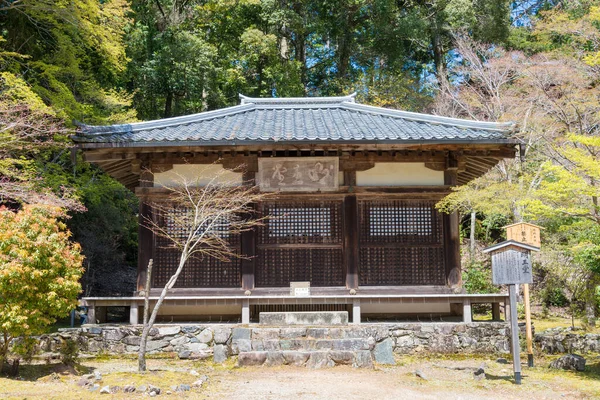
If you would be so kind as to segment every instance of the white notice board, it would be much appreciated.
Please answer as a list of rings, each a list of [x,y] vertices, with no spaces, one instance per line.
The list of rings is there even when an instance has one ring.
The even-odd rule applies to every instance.
[[[515,284],[529,284],[533,282],[530,254],[529,250],[518,250],[513,248],[508,250],[498,251],[492,254],[492,280],[494,285]]]

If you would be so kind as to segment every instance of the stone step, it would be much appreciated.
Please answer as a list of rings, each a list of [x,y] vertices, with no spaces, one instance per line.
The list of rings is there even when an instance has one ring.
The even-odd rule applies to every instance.
[[[280,326],[295,325],[328,326],[333,326],[348,325],[348,311],[319,311],[317,312],[261,312],[259,315],[259,324],[262,325]]]
[[[295,351],[308,351],[331,350],[353,351],[362,350],[371,350],[375,342],[364,338],[334,339],[310,339],[301,338],[297,339],[267,339],[251,340],[250,343],[243,343],[247,348],[249,344],[252,351],[277,351],[281,350],[286,351],[290,350]],[[235,344],[239,348],[241,343],[233,341],[232,346],[235,355]]]
[[[287,351],[255,351],[243,352],[238,355],[238,366],[278,366],[282,365],[303,366],[311,368],[326,368],[338,365],[350,365],[357,368],[373,368],[373,359],[369,350],[346,351],[342,350],[314,351]]]

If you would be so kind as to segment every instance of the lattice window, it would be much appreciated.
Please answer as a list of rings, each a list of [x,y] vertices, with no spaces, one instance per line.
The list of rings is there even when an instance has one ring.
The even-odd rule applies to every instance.
[[[364,286],[375,285],[445,285],[442,218],[435,208],[435,203],[431,201],[391,200],[360,200],[359,205],[359,284]]]
[[[291,281],[310,281],[312,286],[342,286],[345,282],[343,258],[342,201],[278,201],[276,202],[266,202],[259,205],[259,211],[264,216],[269,216],[264,225],[259,228],[258,253],[256,268],[255,284],[259,287],[277,287],[288,286]]]
[[[240,260],[234,257],[228,262],[211,257],[198,254],[188,260],[174,287],[239,287],[241,283]],[[177,269],[181,252],[175,248],[172,241],[156,234],[154,249],[153,287],[163,287]],[[181,207],[170,212],[157,215],[156,217],[159,224],[166,228],[168,234],[179,239],[187,238],[190,228],[181,222],[188,220],[192,222],[193,216],[192,210]],[[228,229],[229,222],[225,219],[219,219],[210,224],[210,228],[214,234],[226,239],[230,247],[237,254],[240,250],[240,240],[239,235],[232,235]]]
[[[262,215],[270,217],[259,230],[259,244],[277,244],[342,243],[342,224],[341,211],[342,201],[318,202],[271,202],[261,204],[259,208]]]
[[[176,207],[164,212],[160,217],[163,225],[167,230],[170,235],[178,239],[185,239],[189,236],[194,225],[195,214],[192,208]],[[214,218],[203,217],[200,215],[199,217],[202,222],[193,234],[198,235],[210,230],[209,234],[216,235],[222,238],[228,238],[230,235],[229,228],[231,215],[227,217],[221,216]]]
[[[360,238],[362,243],[379,243],[383,242],[390,243],[440,243],[442,235],[442,224],[440,215],[434,206],[434,202],[397,200],[372,201],[364,200],[359,202],[360,228]]]

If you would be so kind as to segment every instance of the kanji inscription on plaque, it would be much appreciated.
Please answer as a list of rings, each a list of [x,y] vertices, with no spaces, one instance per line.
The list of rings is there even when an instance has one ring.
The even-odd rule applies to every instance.
[[[339,159],[336,157],[316,157],[278,158],[274,157],[272,158],[259,158],[258,163],[258,168],[259,186],[262,191],[333,191],[338,190],[339,186],[338,174],[339,170]]]
[[[509,284],[529,284],[533,282],[533,276],[529,250],[520,249],[514,248],[505,249],[492,253],[492,280],[494,285]]]

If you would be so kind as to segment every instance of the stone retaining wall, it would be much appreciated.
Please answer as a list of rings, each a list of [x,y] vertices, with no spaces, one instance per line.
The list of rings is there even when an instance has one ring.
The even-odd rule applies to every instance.
[[[170,353],[182,359],[211,359],[218,363],[226,361],[229,357],[238,356],[240,364],[254,365],[268,363],[321,366],[340,364],[352,364],[356,366],[373,365],[371,360],[381,363],[393,363],[393,354],[432,353],[507,353],[509,349],[509,331],[506,323],[499,322],[483,323],[424,323],[364,324],[357,326],[329,327],[261,327],[226,324],[194,325],[159,325],[152,329],[148,343],[148,353]],[[100,354],[105,353],[115,354],[134,353],[139,349],[141,327],[128,326],[93,326],[71,329],[63,329],[58,333],[39,337],[39,350],[46,353],[57,353],[67,339],[76,340],[82,353]]]
[[[586,333],[582,331],[573,330],[570,328],[553,328],[535,335],[534,340],[536,346],[544,353],[548,354],[571,353],[600,353],[600,334]]]

